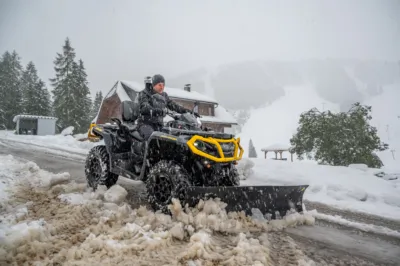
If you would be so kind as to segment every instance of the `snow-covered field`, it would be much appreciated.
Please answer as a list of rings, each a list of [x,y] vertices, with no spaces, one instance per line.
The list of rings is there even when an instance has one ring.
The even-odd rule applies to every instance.
[[[269,221],[254,220],[239,213],[225,213],[223,204],[216,201],[201,202],[197,208],[190,209],[182,208],[178,201],[171,205],[172,216],[153,212],[143,207],[133,210],[125,200],[127,193],[125,189],[117,185],[107,190],[101,188],[95,192],[87,191],[85,184],[78,184],[71,180],[68,173],[55,174],[44,171],[32,162],[24,163],[20,162],[10,155],[6,156],[2,155],[0,159],[1,206],[0,211],[0,265],[21,265],[27,263],[34,265],[60,264],[67,265],[131,265],[133,261],[141,265],[213,265],[217,264],[232,265],[313,265],[290,238],[282,238],[273,233],[287,227],[293,227],[301,224],[313,225],[315,220],[311,214],[290,214],[281,220]]]

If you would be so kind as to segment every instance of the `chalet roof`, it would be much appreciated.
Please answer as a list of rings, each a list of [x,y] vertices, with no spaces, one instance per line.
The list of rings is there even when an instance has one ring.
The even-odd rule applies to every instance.
[[[18,115],[14,116],[13,121],[15,124],[20,118],[37,119],[46,119],[57,120],[59,119],[55,117],[43,116],[34,115],[30,115],[20,114],[22,115]]]

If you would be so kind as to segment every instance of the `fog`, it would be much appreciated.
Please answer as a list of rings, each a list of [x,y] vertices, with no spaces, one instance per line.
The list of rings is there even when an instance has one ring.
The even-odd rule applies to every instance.
[[[269,1],[263,0],[233,1],[189,1],[185,0],[151,1],[137,1],[129,0],[109,1],[103,0],[67,1],[37,0],[33,1],[17,0],[0,0],[0,53],[15,49],[21,57],[24,65],[31,60],[36,64],[41,78],[49,85],[48,79],[54,76],[53,61],[57,52],[61,52],[64,41],[67,35],[76,51],[77,58],[82,58],[86,66],[92,94],[99,89],[106,93],[117,79],[140,80],[147,75],[162,73],[168,78],[199,68],[246,60],[295,60],[311,58],[347,58],[393,60],[400,60],[400,0],[357,0],[325,1],[319,0],[297,1]]]

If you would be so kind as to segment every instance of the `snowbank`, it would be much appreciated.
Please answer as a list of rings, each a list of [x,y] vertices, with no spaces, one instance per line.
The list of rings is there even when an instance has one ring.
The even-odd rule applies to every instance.
[[[289,265],[296,265],[301,261],[307,261],[307,258],[290,238],[282,238],[272,232],[303,224],[312,225],[315,220],[312,215],[293,213],[288,215],[281,220],[267,221],[252,219],[240,213],[226,213],[224,203],[210,200],[201,202],[196,208],[183,208],[177,200],[170,207],[172,215],[154,213],[143,206],[133,210],[126,201],[127,192],[124,188],[117,185],[108,190],[101,186],[95,193],[86,189],[86,185],[70,181],[68,174],[53,174],[40,169],[33,163],[20,163],[11,156],[0,156],[0,180],[7,179],[9,191],[2,201],[0,231],[0,265],[22,265],[28,263],[35,265],[61,264],[66,265],[92,265],[96,264],[129,265],[134,261],[154,265],[202,265],[211,259],[214,263],[230,265],[271,265],[273,258],[280,257],[280,262]],[[4,170],[6,164],[9,170]]]
[[[245,180],[254,173],[254,172],[253,168],[255,164],[254,163],[251,159],[245,158],[241,158],[243,159],[239,161],[237,167],[236,165],[236,170],[237,168],[239,174],[239,178],[242,180]]]
[[[74,136],[68,134],[66,135],[59,134],[57,135],[40,136],[28,135],[16,135],[11,131],[0,131],[0,139],[10,140],[24,144],[28,144],[33,145],[39,147],[46,148],[53,151],[53,153],[61,152],[78,154],[82,155],[86,155],[89,149],[99,144],[88,141],[78,141],[82,136],[81,134]],[[70,133],[71,128],[67,128],[65,133]]]
[[[319,202],[340,208],[369,213],[395,219],[400,219],[400,183],[396,180],[386,180],[375,175],[382,171],[379,169],[366,169],[359,166],[345,167],[325,166],[299,162],[280,161],[260,159],[250,159],[254,162],[253,173],[246,180],[241,180],[241,185],[302,185],[307,184],[309,186],[304,195],[304,199],[311,201]]]

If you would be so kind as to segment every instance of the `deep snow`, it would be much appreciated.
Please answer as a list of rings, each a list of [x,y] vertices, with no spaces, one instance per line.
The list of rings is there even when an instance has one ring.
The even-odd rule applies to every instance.
[[[375,174],[380,173],[381,169],[374,169],[358,167],[349,167],[325,166],[308,163],[283,161],[278,161],[267,159],[260,158],[251,160],[254,166],[247,171],[251,173],[247,175],[245,180],[241,180],[241,185],[309,185],[304,194],[304,199],[311,201],[323,203],[343,209],[358,211],[400,220],[400,185],[399,178],[394,180],[388,180],[376,176]],[[251,159],[244,158],[242,164],[244,165],[246,161]]]

